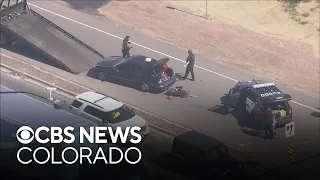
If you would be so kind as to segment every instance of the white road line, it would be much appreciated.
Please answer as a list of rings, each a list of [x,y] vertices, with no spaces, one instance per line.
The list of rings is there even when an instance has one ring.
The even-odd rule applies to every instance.
[[[31,3],[27,3],[30,5],[37,8],[55,15],[68,20],[84,26],[95,30],[113,37],[121,40],[124,39],[120,37],[102,30],[91,26],[75,20],[62,15],[56,13],[46,9],[38,6]],[[158,51],[136,43],[132,42],[132,44],[157,53],[168,57],[175,60],[185,63],[185,61],[169,55]],[[225,78],[235,82],[238,82],[238,80],[232,78],[221,74],[205,68],[195,65],[195,67],[217,75]],[[316,109],[306,105],[300,103],[295,101],[290,101],[292,102],[299,105],[310,109],[315,111],[320,112],[320,110]]]
[[[320,112],[320,110],[315,108],[313,108],[309,106],[305,105],[295,101],[290,101],[296,104],[310,109],[315,111]]]

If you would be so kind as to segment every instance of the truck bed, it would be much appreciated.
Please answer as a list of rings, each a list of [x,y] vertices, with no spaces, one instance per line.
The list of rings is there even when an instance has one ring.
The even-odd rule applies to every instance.
[[[68,68],[72,73],[77,74],[83,73],[91,68],[99,61],[104,57],[101,54],[70,34],[32,10],[27,10],[27,13],[21,15],[17,18],[10,20],[2,21],[1,25],[9,31],[12,31],[13,36],[21,36],[17,38],[30,44],[34,46],[45,54],[49,56],[54,61],[59,61],[58,63],[62,64]]]

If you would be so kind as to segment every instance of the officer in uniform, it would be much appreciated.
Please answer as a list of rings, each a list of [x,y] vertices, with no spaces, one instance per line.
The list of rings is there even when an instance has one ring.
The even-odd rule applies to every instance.
[[[185,80],[188,76],[190,72],[192,76],[192,81],[195,81],[194,71],[193,70],[195,62],[196,59],[194,53],[193,55],[192,50],[188,50],[188,54],[189,54],[187,58],[186,63],[188,63],[186,69],[185,75],[183,79]]]
[[[132,47],[129,47],[129,44],[132,42],[128,41],[131,39],[129,38],[131,37],[127,36],[123,39],[122,49],[123,57],[130,57],[130,52],[129,52]]]
[[[266,122],[265,137],[265,138],[269,137],[270,138],[274,138],[275,135],[274,130],[276,123],[276,121],[273,113],[272,112],[271,108],[268,105],[265,113]]]

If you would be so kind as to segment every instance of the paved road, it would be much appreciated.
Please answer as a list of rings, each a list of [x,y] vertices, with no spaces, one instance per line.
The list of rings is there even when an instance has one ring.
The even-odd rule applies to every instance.
[[[185,179],[174,173],[166,170],[162,168],[155,164],[154,160],[158,159],[164,160],[163,156],[170,151],[172,144],[173,137],[169,135],[163,133],[151,128],[150,131],[150,135],[139,148],[142,150],[144,162],[146,162],[150,173],[153,175],[159,176],[154,179],[166,177],[169,179]],[[0,86],[2,91],[20,91],[27,92],[25,95],[45,103],[51,104],[53,103],[43,98],[49,98],[49,93],[44,86],[33,81],[25,77],[14,75],[0,71],[1,82]],[[245,154],[233,149],[229,149],[230,154],[235,156],[240,157],[239,160],[245,163],[250,159],[252,160],[252,157],[249,157]],[[55,99],[65,100],[69,105],[73,100],[60,94],[53,92],[51,96]],[[251,169],[250,172],[258,175],[265,172],[262,168],[258,169]],[[69,109],[66,106],[64,109],[65,110]]]
[[[271,140],[262,140],[259,136],[259,132],[244,133],[242,129],[238,124],[238,119],[224,111],[223,107],[218,108],[221,104],[220,98],[235,84],[235,80],[248,80],[254,78],[259,78],[259,76],[244,73],[219,64],[214,61],[199,55],[198,56],[197,66],[206,68],[196,68],[195,72],[198,80],[194,82],[185,81],[176,83],[182,85],[193,94],[197,98],[177,99],[169,101],[161,94],[156,95],[152,94],[145,94],[125,87],[109,84],[105,92],[110,94],[144,109],[183,125],[217,138],[244,150],[249,151],[263,157],[273,163],[280,164],[287,163],[287,148],[288,140],[284,138],[284,128],[276,129],[277,139]],[[35,5],[30,5],[30,7],[88,44],[106,56],[113,55],[120,55],[121,40],[117,37],[123,37],[126,35],[130,35],[135,43],[140,44],[134,46],[132,53],[138,53],[147,55],[156,58],[160,58],[164,56],[161,52],[173,56],[168,64],[178,72],[184,72],[183,62],[178,61],[186,59],[186,52],[174,46],[166,44],[140,34],[131,29],[120,27],[100,16],[95,16],[76,11],[65,6],[60,5],[54,2],[44,1],[31,1]],[[310,94],[306,95],[289,88],[282,86],[282,89],[292,95],[295,101],[306,105],[312,108],[305,107],[292,102],[294,117],[294,121],[296,124],[296,136],[292,139],[292,143],[297,145],[294,148],[296,159],[303,159],[310,155],[320,151],[320,143],[319,117],[311,116],[320,108],[318,95]],[[207,110],[211,108],[215,109],[215,112]]]
[[[38,95],[38,96],[35,96],[31,94],[25,94],[33,98],[46,103],[53,104],[49,102],[51,101],[46,101],[45,99],[38,97],[39,96],[49,98],[49,91],[47,91],[44,87],[38,86],[33,84],[18,76],[14,76],[3,72],[1,72],[1,86],[3,86],[12,90],[19,91],[23,91],[32,93]],[[144,150],[143,155],[148,159],[155,157],[162,154],[170,151],[171,146],[173,138],[173,137],[160,132],[154,129],[151,129],[151,131],[150,136],[145,140],[143,148],[142,146],[143,152]],[[63,100],[67,102],[67,104],[71,104],[72,100],[64,96],[57,94],[53,92],[52,95],[53,98]]]
[[[149,137],[142,143],[139,147],[142,152],[144,162],[155,159],[156,158],[169,152],[171,148],[173,137],[169,135],[163,133],[151,128]],[[39,96],[49,98],[49,93],[44,87],[35,85],[35,84],[28,82],[28,79],[26,79],[8,74],[1,71],[0,78],[1,76],[1,91],[5,90],[6,91],[23,91],[39,95],[37,96],[30,94],[25,94],[28,96],[35,99],[39,100],[39,101],[51,104],[50,102],[42,98],[38,97]],[[152,173],[159,173],[170,178],[179,179],[177,175],[176,175],[171,172],[165,171],[153,164],[149,165],[149,171]],[[71,104],[72,100],[64,96],[54,93],[51,94],[54,99],[58,99],[66,101],[66,102]]]

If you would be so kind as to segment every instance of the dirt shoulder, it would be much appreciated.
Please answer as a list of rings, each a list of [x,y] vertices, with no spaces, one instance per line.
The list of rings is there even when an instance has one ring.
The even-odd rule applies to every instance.
[[[308,0],[301,1],[300,3],[288,3],[276,1],[266,1],[262,0],[248,1],[239,1],[225,0],[223,1],[208,1],[207,10],[208,17],[226,23],[237,26],[268,36],[281,39],[296,41],[311,45],[315,56],[319,58],[319,37],[320,33],[319,28],[320,4],[313,0],[309,2]],[[176,7],[180,7],[189,8],[195,14],[204,16],[206,13],[205,4],[201,1],[169,1]]]
[[[292,38],[279,38],[267,36],[268,33],[258,33],[247,27],[248,25],[238,24],[227,22],[223,19],[213,18],[209,20],[179,11],[167,8],[167,6],[173,6],[187,12],[195,12],[182,6],[177,6],[178,1],[174,1],[166,2],[158,0],[152,1],[144,1],[133,0],[129,1],[112,1],[98,9],[101,14],[118,24],[126,26],[159,40],[164,41],[179,46],[184,49],[193,49],[197,52],[205,55],[221,63],[240,70],[262,75],[268,73],[268,77],[277,82],[281,82],[289,86],[315,93],[319,93],[319,58],[314,57],[313,46],[307,43],[303,43]],[[313,40],[318,40],[314,36]]]

